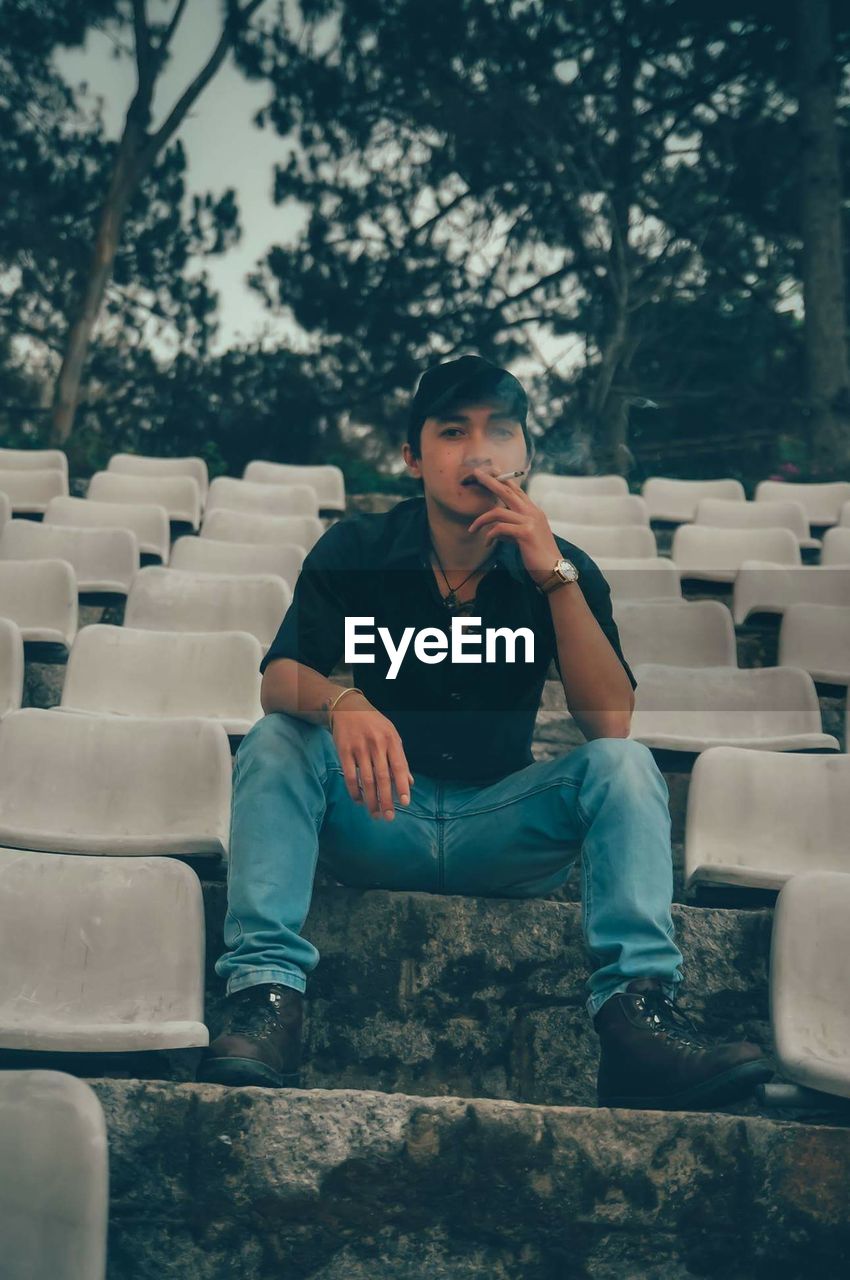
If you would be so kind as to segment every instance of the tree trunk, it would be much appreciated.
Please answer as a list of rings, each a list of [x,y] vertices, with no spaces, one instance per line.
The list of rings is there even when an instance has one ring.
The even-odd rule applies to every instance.
[[[636,347],[632,331],[633,315],[629,308],[631,278],[633,267],[630,242],[631,216],[634,194],[634,105],[635,85],[640,63],[639,51],[632,39],[631,25],[628,13],[622,20],[619,35],[619,71],[616,89],[616,140],[613,153],[613,185],[610,200],[611,249],[608,258],[603,329],[600,344],[602,362],[593,399],[596,421],[598,462],[602,470],[627,475],[632,468],[633,458],[628,446],[629,409],[623,394],[611,389]]]
[[[102,209],[93,252],[84,290],[70,327],[60,370],[55,387],[49,443],[51,447],[63,447],[68,440],[73,426],[82,374],[92,335],[112,272],[127,208],[138,180],[137,159],[141,138],[137,127],[128,123],[121,140],[107,195]]]
[[[836,121],[836,68],[831,39],[830,0],[797,0],[798,30],[799,122],[800,126],[802,266],[805,325],[804,335],[807,395],[811,405],[810,448],[813,472],[826,476],[845,472],[850,460],[850,384],[841,218],[841,183]]]

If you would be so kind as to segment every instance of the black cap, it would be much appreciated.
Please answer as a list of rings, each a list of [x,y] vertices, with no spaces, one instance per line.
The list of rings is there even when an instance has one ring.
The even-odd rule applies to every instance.
[[[410,424],[412,428],[419,426],[428,418],[462,400],[468,402],[478,395],[496,396],[506,401],[525,432],[528,404],[526,392],[517,378],[506,370],[479,356],[469,355],[429,368],[422,376],[410,406]]]

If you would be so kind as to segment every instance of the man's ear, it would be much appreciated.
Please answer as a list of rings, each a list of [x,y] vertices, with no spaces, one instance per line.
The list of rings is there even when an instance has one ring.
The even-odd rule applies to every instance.
[[[409,444],[405,442],[402,452],[404,461],[408,469],[408,473],[417,479],[421,479],[421,459],[415,456]]]

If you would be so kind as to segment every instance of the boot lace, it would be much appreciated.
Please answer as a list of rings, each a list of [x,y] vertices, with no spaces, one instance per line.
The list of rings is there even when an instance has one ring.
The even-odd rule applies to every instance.
[[[636,995],[635,1006],[643,1016],[653,1034],[661,1035],[683,1046],[698,1049],[706,1048],[706,1044],[693,1022],[675,1006],[661,989]]]

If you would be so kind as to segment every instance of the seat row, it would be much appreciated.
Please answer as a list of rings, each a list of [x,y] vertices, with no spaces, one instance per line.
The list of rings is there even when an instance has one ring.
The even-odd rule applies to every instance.
[[[651,477],[643,484],[641,493],[642,505],[631,502],[632,523],[643,523],[643,516],[660,522],[677,524],[695,521],[701,503],[706,500],[723,503],[724,507],[704,507],[701,522],[722,524],[740,519],[758,526],[763,517],[747,513],[737,517],[724,505],[731,503],[752,509],[763,503],[792,503],[802,507],[809,526],[822,528],[841,523],[850,526],[850,482],[798,483],[764,480],[756,486],[754,503],[748,503],[743,485],[736,479],[698,481]],[[528,495],[541,505],[560,499],[592,500],[630,497],[626,480],[620,475],[568,476],[539,472],[530,477]],[[554,518],[572,519],[572,516],[559,516],[553,512]],[[599,518],[595,523],[610,523]]]
[[[672,540],[671,560],[685,577],[732,582],[742,563],[747,560],[793,565],[801,565],[801,547],[820,550],[820,565],[850,564],[850,527],[836,527],[828,530],[822,540],[801,539],[797,530],[764,521],[762,528],[742,525],[725,527],[703,523],[684,524],[677,528]],[[585,523],[553,517],[553,509],[565,510],[567,503],[546,503],[552,532],[577,545],[595,559],[619,558],[644,559],[658,556],[656,538],[649,525]],[[621,501],[616,498],[599,501]],[[764,509],[775,504],[762,504]]]
[[[306,466],[257,462],[248,463],[242,479],[219,477],[210,484],[205,460],[196,457],[161,458],[118,453],[110,459],[106,470],[95,474],[89,483],[88,496],[93,501],[159,505],[166,508],[170,520],[198,527],[203,510],[232,509],[271,515],[319,515],[320,509],[337,514],[344,511],[346,503],[343,473],[335,466]],[[0,492],[14,514],[40,515],[53,498],[69,495],[68,457],[60,450],[22,450],[0,449]]]

